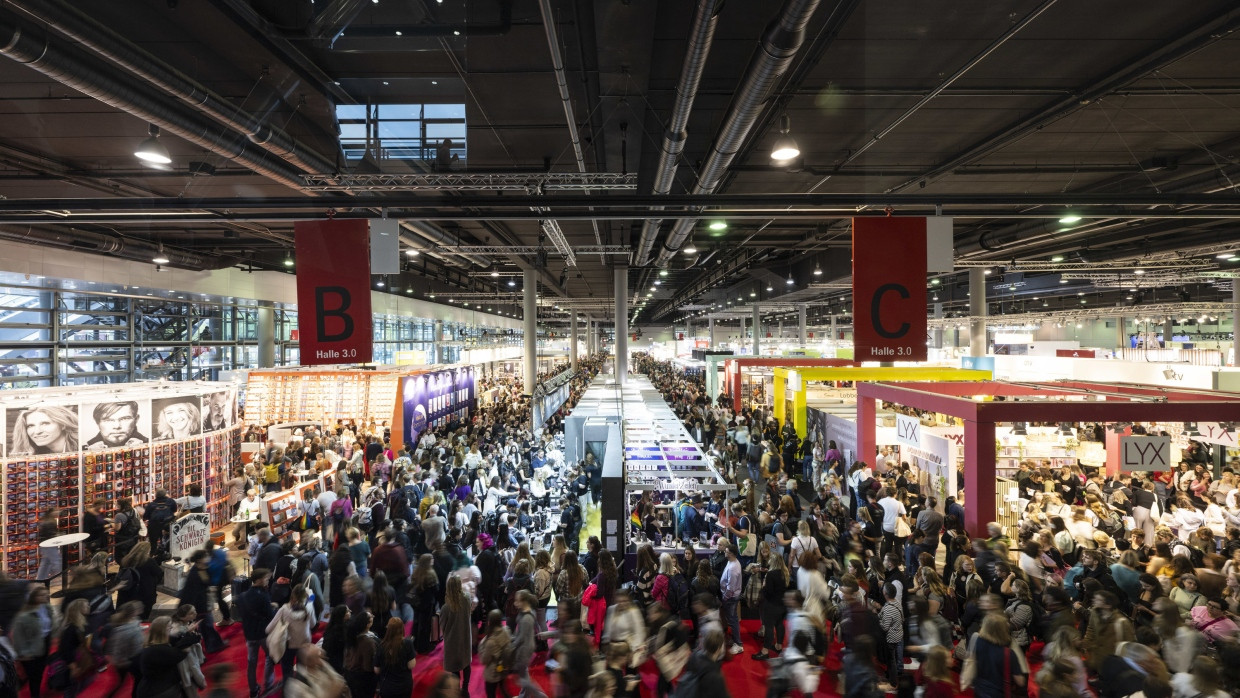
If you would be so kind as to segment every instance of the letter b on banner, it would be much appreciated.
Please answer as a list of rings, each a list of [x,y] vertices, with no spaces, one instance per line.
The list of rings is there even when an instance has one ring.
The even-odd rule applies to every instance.
[[[909,217],[853,218],[854,357],[858,361],[924,361],[927,357],[926,271],[927,267],[927,224],[925,218]]]
[[[306,365],[370,362],[372,358],[373,340],[373,322],[371,313],[369,227],[366,220],[343,220],[339,221],[308,221],[295,223],[300,363]]]

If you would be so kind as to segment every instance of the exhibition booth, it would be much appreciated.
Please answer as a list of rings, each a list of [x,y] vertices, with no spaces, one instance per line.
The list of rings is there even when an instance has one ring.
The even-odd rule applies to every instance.
[[[1208,422],[1220,432],[1232,433],[1225,423],[1240,422],[1240,394],[1194,389],[1171,389],[1130,384],[1083,381],[1024,383],[989,381],[983,382],[858,382],[857,389],[858,448],[862,454],[874,453],[877,445],[876,420],[881,403],[944,415],[964,422],[963,436],[966,529],[976,534],[1002,513],[1010,516],[1018,501],[1006,486],[997,486],[1001,462],[1010,470],[1023,459],[1049,460],[1039,453],[1044,449],[1061,465],[1089,459],[1097,463],[1099,446],[1086,446],[1075,424],[1106,424],[1105,458],[1097,464],[1111,474],[1141,470],[1166,470],[1179,460],[1172,438],[1132,435],[1133,423],[1151,423],[1150,433],[1156,433],[1159,425],[1187,430]],[[897,428],[911,443],[922,443],[918,418],[906,417]],[[1056,424],[1059,436],[1051,436],[1045,426],[1031,434],[1029,424]]]
[[[725,385],[732,398],[732,410],[739,412],[744,404],[749,403],[755,393],[761,391],[766,397],[764,404],[771,404],[771,396],[779,394],[775,389],[773,369],[777,367],[830,367],[855,366],[851,359],[820,359],[801,357],[765,357],[743,358],[732,357],[724,360]],[[717,400],[717,394],[710,397]]]
[[[161,487],[173,498],[186,496],[190,484],[201,484],[211,528],[222,528],[228,519],[227,483],[240,460],[241,425],[236,418],[236,387],[228,382],[160,382],[152,383],[44,388],[0,393],[0,408],[7,438],[3,439],[3,497],[0,501],[4,571],[15,577],[33,578],[38,566],[37,531],[40,514],[49,509],[59,509],[58,525],[61,531],[79,532],[85,505],[100,497],[106,501],[106,515],[114,515],[119,498],[131,498],[136,505],[150,501]],[[69,549],[66,565],[78,561],[77,545]]]
[[[781,425],[786,424],[787,416],[791,413],[792,422],[799,437],[803,439],[807,436],[807,394],[811,383],[833,383],[838,388],[865,381],[984,381],[992,378],[990,371],[938,367],[910,366],[891,367],[846,365],[834,367],[804,368],[775,367],[773,376],[774,415]],[[851,389],[841,395],[841,399],[852,397],[853,393]],[[862,458],[869,457],[873,450],[863,450],[858,453],[865,454]]]

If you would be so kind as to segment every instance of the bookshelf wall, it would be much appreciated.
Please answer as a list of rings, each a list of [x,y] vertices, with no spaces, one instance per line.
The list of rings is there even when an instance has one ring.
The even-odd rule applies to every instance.
[[[250,371],[246,394],[246,422],[264,425],[319,420],[326,424],[333,424],[338,420],[349,420],[385,422],[390,425],[395,422],[400,377],[405,373],[354,370],[350,371]]]

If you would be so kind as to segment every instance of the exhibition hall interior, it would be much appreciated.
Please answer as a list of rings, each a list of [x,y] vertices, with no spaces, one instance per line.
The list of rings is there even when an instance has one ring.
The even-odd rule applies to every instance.
[[[0,698],[227,697],[876,698],[1240,698],[1240,232],[1240,5],[1222,0],[744,0],[1,0],[0,17]]]

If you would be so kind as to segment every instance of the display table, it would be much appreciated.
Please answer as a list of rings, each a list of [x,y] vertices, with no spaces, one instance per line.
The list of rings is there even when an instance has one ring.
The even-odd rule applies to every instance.
[[[39,544],[39,548],[59,549],[61,554],[61,570],[60,574],[62,583],[60,595],[63,595],[66,584],[68,567],[66,551],[70,546],[79,544],[88,539],[91,535],[81,532],[57,536],[49,539]]]

